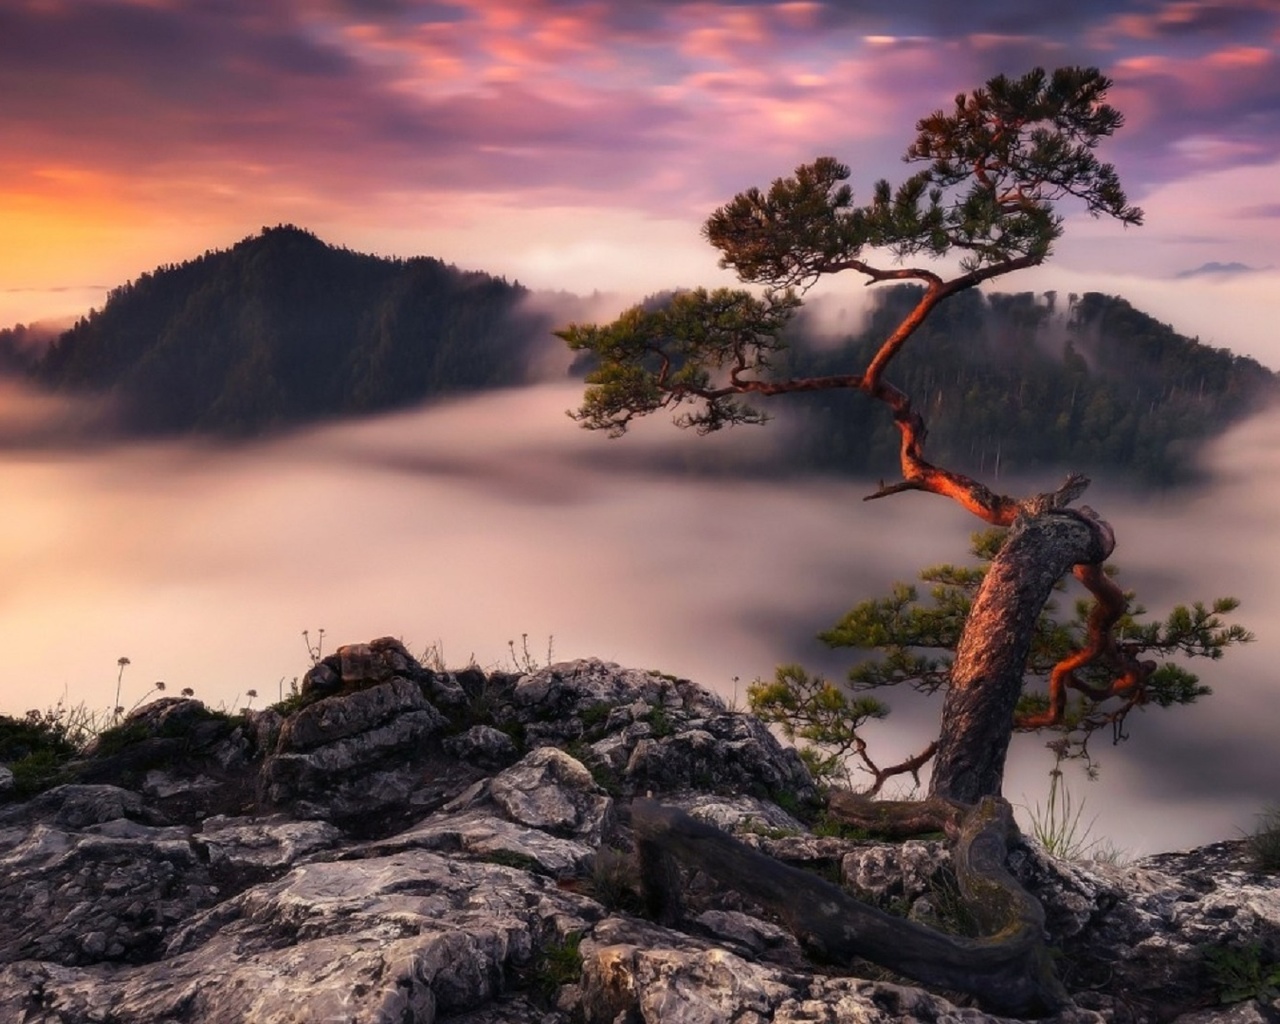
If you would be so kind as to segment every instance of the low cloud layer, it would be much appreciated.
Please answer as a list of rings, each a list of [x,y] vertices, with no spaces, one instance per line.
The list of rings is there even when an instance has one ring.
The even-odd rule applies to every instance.
[[[65,700],[107,708],[115,699],[117,657],[128,656],[123,698],[129,704],[160,679],[214,703],[242,704],[249,688],[269,702],[310,664],[301,633],[325,628],[325,647],[396,634],[417,651],[438,643],[450,663],[503,664],[523,633],[537,658],[591,656],[690,676],[732,698],[780,662],[803,661],[837,675],[846,663],[810,638],[852,604],[931,563],[962,559],[975,521],[940,499],[914,494],[866,504],[867,483],[824,481],[768,483],[698,479],[652,468],[697,446],[769,444],[771,428],[702,439],[650,422],[619,442],[579,430],[562,412],[580,398],[573,386],[544,386],[454,402],[423,410],[306,432],[271,444],[224,449],[169,443],[125,446],[92,454],[12,449],[2,454],[8,528],[0,538],[0,638],[8,657],[0,708],[13,713]],[[1280,413],[1246,422],[1206,454],[1214,484],[1196,492],[1137,499],[1120,485],[1097,482],[1086,500],[1112,520],[1121,541],[1115,558],[1154,614],[1179,601],[1234,593],[1260,641],[1202,673],[1217,693],[1200,708],[1136,716],[1131,744],[1098,748],[1103,781],[1078,784],[1102,832],[1128,848],[1150,850],[1229,836],[1280,787],[1273,747],[1280,719],[1274,702],[1280,550],[1272,513],[1280,465]],[[898,709],[875,738],[885,756],[917,749],[936,728],[936,705]],[[1007,794],[1015,801],[1040,795],[1049,761],[1038,738],[1019,738]]]

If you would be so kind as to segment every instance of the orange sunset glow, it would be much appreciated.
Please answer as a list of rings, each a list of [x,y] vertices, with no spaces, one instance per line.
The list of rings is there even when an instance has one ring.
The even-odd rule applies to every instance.
[[[431,255],[541,287],[640,293],[682,282],[668,268],[713,282],[718,272],[697,235],[701,218],[727,195],[828,151],[852,165],[855,181],[893,174],[913,119],[992,73],[1060,63],[1097,64],[1110,74],[1129,124],[1109,154],[1150,216],[1147,227],[1100,246],[1069,233],[1055,268],[1074,288],[1117,274],[1163,302],[1171,319],[1188,315],[1190,284],[1169,281],[1209,263],[1240,265],[1248,318],[1227,342],[1260,353],[1273,347],[1262,327],[1280,236],[1280,57],[1280,13],[1266,0],[1074,5],[1068,14],[1046,4],[984,3],[958,17],[948,4],[739,3],[582,3],[551,0],[444,0],[370,5],[292,0],[216,5],[108,0],[61,3],[9,0],[0,9],[0,172],[0,323],[83,313],[113,287],[154,266],[228,245],[270,223],[298,223],[335,243],[389,255]],[[1193,285],[1208,303],[1222,279]],[[1195,195],[1193,208],[1165,198]]]

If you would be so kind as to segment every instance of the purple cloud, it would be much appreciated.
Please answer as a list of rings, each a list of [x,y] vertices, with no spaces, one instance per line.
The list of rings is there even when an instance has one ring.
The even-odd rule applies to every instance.
[[[1257,204],[1241,208],[1236,212],[1236,216],[1247,219],[1280,219],[1280,202],[1274,203]]]
[[[0,14],[0,132],[24,145],[0,160],[12,182],[41,165],[89,167],[140,191],[202,175],[243,191],[273,187],[333,201],[373,193],[554,190],[562,201],[612,202],[657,211],[676,204],[716,200],[827,151],[853,164],[859,180],[896,174],[915,120],[991,74],[1070,62],[1100,64],[1117,78],[1116,99],[1131,121],[1108,153],[1126,178],[1146,186],[1217,166],[1264,162],[1280,156],[1280,60],[1252,44],[1280,22],[1273,5],[1258,2],[1165,4],[1090,2],[1048,11],[1008,0],[962,11],[946,3],[642,3],[592,6],[562,0],[450,3],[261,0],[167,7],[89,0],[70,5],[11,7]]]

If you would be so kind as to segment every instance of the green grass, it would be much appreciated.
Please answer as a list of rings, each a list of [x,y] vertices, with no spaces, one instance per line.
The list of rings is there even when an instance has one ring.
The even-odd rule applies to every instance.
[[[1251,999],[1267,1001],[1280,997],[1280,965],[1264,955],[1261,944],[1256,942],[1238,946],[1211,946],[1202,949],[1203,963],[1220,1001],[1224,1005]]]
[[[597,786],[616,799],[623,795],[623,782],[609,763],[594,753],[589,744],[582,740],[572,740],[563,747],[565,753],[582,763],[587,768]]]
[[[590,705],[580,711],[578,716],[582,722],[585,732],[590,735],[602,733],[607,722],[616,705],[607,703]]]
[[[738,828],[741,833],[757,835],[767,839],[779,839],[795,837],[804,833],[792,828],[772,827],[749,816]]]
[[[1280,873],[1280,805],[1268,808],[1258,815],[1258,823],[1254,831],[1248,838],[1248,844],[1256,869],[1269,873]]]
[[[580,947],[581,937],[579,933],[572,932],[559,939],[553,939],[542,946],[524,973],[525,982],[536,998],[544,1004],[550,1004],[559,988],[565,985],[577,983],[581,978],[583,963]]]
[[[1036,803],[1034,808],[1027,807],[1032,834],[1049,855],[1059,860],[1072,861],[1085,859],[1102,844],[1102,839],[1093,836],[1092,831],[1095,818],[1084,820],[1085,800],[1074,798],[1067,784],[1061,764],[1065,756],[1059,749],[1055,766],[1050,773],[1050,788],[1045,804]],[[1106,859],[1116,860],[1118,855],[1112,850]]]
[[[537,858],[515,850],[505,849],[495,849],[481,855],[481,859],[489,863],[512,868],[536,874],[546,874],[546,870]]]
[[[833,819],[823,815],[812,825],[812,831],[815,836],[827,838],[838,838],[858,842],[866,842],[872,839],[871,833],[867,829]]]
[[[73,780],[70,764],[92,746],[96,755],[111,755],[151,735],[150,731],[140,723],[126,721],[127,717],[165,690],[165,683],[157,682],[128,707],[120,704],[122,679],[129,660],[121,657],[118,661],[116,705],[107,709],[94,709],[83,703],[72,705],[62,700],[43,711],[34,709],[19,717],[0,714],[0,762],[14,773],[13,798],[26,799],[59,784]],[[176,736],[184,734],[191,724],[188,719],[161,731],[161,735]],[[205,718],[233,722],[235,716],[205,708]],[[184,688],[181,696],[190,697],[194,692]]]
[[[269,710],[273,711],[285,718],[290,717],[298,711],[322,698],[325,694],[314,691],[304,695],[301,690],[299,681],[296,677],[291,681],[289,693],[273,704],[269,705]]]
[[[6,764],[14,774],[14,796],[26,798],[63,781],[65,765],[79,753],[85,741],[84,714],[67,714],[59,705],[45,712],[31,711],[21,718],[0,715],[0,763]]]
[[[662,704],[652,706],[646,717],[652,730],[653,738],[661,738],[672,735],[675,731],[675,724],[666,708]]]

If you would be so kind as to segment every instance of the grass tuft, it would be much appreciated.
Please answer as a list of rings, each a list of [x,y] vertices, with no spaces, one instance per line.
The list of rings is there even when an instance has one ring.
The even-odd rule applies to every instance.
[[[1254,831],[1248,838],[1248,842],[1255,866],[1258,870],[1269,873],[1280,873],[1280,804],[1268,808],[1258,815],[1258,823]]]
[[[1234,946],[1210,946],[1202,949],[1203,964],[1217,992],[1220,1004],[1226,1005],[1252,999],[1268,1002],[1280,996],[1280,965],[1265,956],[1261,943],[1255,943]]]

